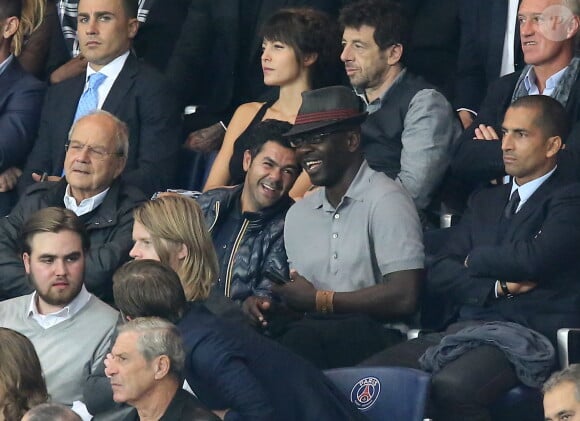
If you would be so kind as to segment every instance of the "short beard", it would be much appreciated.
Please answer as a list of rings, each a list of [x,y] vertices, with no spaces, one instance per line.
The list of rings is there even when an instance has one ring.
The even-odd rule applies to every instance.
[[[65,306],[69,304],[76,298],[80,292],[82,288],[82,281],[76,289],[69,289],[66,293],[62,294],[57,294],[45,293],[40,290],[33,275],[29,273],[28,277],[31,284],[34,288],[39,299],[41,299],[47,304],[51,306]]]

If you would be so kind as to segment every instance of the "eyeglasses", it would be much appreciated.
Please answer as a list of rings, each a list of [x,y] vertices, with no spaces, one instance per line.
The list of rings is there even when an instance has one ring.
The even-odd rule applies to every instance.
[[[123,152],[110,152],[106,151],[103,147],[95,147],[82,143],[78,141],[70,140],[65,145],[65,151],[69,151],[80,154],[86,146],[88,155],[91,159],[100,160],[104,160],[110,156],[124,156]]]
[[[298,136],[290,138],[290,143],[293,148],[298,148],[306,144],[311,145],[321,144],[325,141],[331,136],[341,132],[334,131],[334,132],[314,134],[306,134],[302,136]]]

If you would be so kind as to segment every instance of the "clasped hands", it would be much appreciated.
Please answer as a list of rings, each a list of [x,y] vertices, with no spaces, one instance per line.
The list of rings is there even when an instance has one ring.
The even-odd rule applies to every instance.
[[[315,311],[316,305],[316,289],[312,283],[302,276],[295,270],[290,270],[290,280],[286,283],[282,285],[272,284],[272,292],[281,297],[292,310],[303,312],[308,312]],[[267,297],[253,296],[249,296],[243,303],[242,308],[246,314],[250,316],[250,318],[263,327],[267,327],[267,312],[272,311],[273,307],[272,300]]]

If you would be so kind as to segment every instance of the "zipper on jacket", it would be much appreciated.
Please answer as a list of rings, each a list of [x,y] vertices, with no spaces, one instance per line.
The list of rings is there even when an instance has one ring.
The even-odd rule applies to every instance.
[[[209,227],[208,231],[211,233],[216,223],[219,216],[220,205],[220,201],[216,201],[214,205],[214,220],[210,227]]]
[[[233,269],[233,263],[242,239],[248,226],[250,221],[248,219],[244,219],[244,221],[234,243],[228,264],[226,274],[225,289],[225,293],[226,297],[230,298],[231,281]]]

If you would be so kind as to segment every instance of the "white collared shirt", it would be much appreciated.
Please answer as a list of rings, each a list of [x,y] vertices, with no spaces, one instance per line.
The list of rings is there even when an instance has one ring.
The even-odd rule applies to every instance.
[[[102,204],[110,188],[108,188],[102,192],[92,197],[82,200],[80,204],[77,205],[76,199],[70,194],[70,185],[67,185],[64,198],[64,204],[67,209],[73,211],[77,216],[81,216],[90,212]]]
[[[517,17],[517,13],[519,5],[519,0],[509,0],[506,23],[507,22],[504,40],[500,73],[500,77],[510,73],[513,73],[515,69],[514,62],[515,34]]]
[[[66,306],[56,312],[44,315],[44,314],[39,313],[36,302],[37,298],[37,293],[35,292],[32,294],[27,316],[35,320],[44,330],[52,327],[71,318],[76,314],[89,302],[91,295],[86,289],[84,285],[83,285],[78,295]]]
[[[526,183],[520,186],[518,186],[515,179],[513,180],[510,196],[510,199],[514,193],[517,189],[520,199],[519,205],[516,210],[516,214],[520,210],[525,203],[545,181],[553,174],[557,167],[556,165],[551,171],[540,177]]]
[[[565,67],[551,76],[546,80],[546,85],[544,90],[540,93],[538,87],[536,83],[537,79],[534,70],[533,65],[528,71],[524,79],[524,83],[529,95],[537,95],[542,94],[550,97],[558,85],[560,80],[564,74],[568,67],[568,66]]]
[[[98,72],[103,74],[107,77],[98,88],[98,104],[97,108],[101,109],[114,83],[122,69],[131,51],[127,51],[103,67]],[[88,88],[88,79],[92,74],[97,73],[97,71],[93,70],[89,64],[87,66],[85,85],[83,92]]]
[[[5,60],[0,63],[0,75],[6,70],[14,58],[13,54],[10,54]]]

